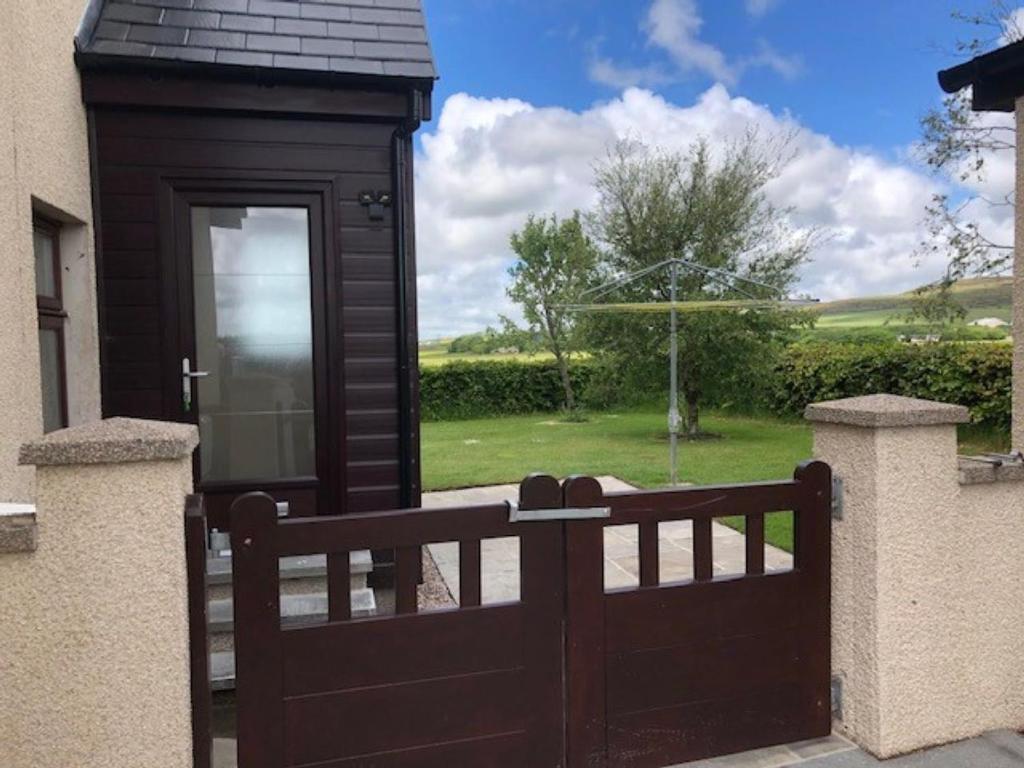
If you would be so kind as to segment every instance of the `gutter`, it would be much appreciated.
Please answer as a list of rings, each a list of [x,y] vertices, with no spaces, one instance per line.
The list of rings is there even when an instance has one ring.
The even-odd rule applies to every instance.
[[[398,370],[399,466],[400,504],[402,508],[411,507],[413,499],[412,446],[412,376],[409,337],[410,327],[408,285],[409,274],[408,261],[408,219],[406,207],[406,179],[410,166],[409,155],[411,138],[421,125],[423,117],[423,92],[413,89],[409,94],[409,108],[408,115],[395,130],[392,137],[395,241],[397,277],[398,332],[397,345]]]

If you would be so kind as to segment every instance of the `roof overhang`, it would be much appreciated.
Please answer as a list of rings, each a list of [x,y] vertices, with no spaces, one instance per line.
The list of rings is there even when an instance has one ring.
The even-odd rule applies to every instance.
[[[938,79],[941,88],[947,93],[956,93],[967,87],[972,87],[972,106],[977,111],[997,111],[1014,112],[1016,99],[1024,94],[1024,40],[1003,47],[959,65],[939,72]]]

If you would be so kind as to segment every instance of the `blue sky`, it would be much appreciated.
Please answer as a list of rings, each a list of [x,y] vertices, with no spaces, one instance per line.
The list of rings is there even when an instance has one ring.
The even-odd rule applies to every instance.
[[[420,212],[442,222],[420,226],[420,249],[426,253],[421,289],[424,337],[486,326],[501,311],[515,312],[503,298],[503,273],[512,256],[502,244],[526,213],[587,208],[584,166],[594,162],[570,144],[558,152],[558,137],[604,125],[610,136],[639,132],[648,143],[676,142],[663,128],[674,119],[688,139],[727,133],[731,120],[750,120],[762,127],[798,126],[806,139],[802,175],[793,174],[779,203],[798,206],[807,221],[815,217],[842,232],[844,250],[835,248],[818,256],[803,286],[826,298],[908,288],[932,278],[938,263],[914,268],[912,254],[926,200],[947,181],[931,178],[910,155],[922,114],[941,99],[935,71],[958,62],[952,42],[966,30],[950,13],[985,8],[989,0],[472,0],[423,0],[441,78],[435,90],[435,120],[420,136]],[[546,164],[524,156],[524,145],[552,144]],[[470,307],[467,312],[426,293],[447,289]],[[553,171],[547,187],[525,182],[548,167]],[[882,215],[890,204],[901,207],[900,220]],[[825,189],[824,177],[838,174],[846,180]],[[670,148],[686,148],[682,138]]]

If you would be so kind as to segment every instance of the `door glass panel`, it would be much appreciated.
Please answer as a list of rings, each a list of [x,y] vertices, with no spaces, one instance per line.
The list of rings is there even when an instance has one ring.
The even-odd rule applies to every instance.
[[[200,476],[203,481],[270,480],[316,476],[315,452],[309,226],[306,208],[232,207],[195,207],[191,210],[196,356],[192,370],[208,372],[205,377],[193,380],[200,433]]]
[[[50,233],[35,229],[33,233],[33,237],[36,283],[36,292],[38,296],[57,297],[55,268],[54,236]]]

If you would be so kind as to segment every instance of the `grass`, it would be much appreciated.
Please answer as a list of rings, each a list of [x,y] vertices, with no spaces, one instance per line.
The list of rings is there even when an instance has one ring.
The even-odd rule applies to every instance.
[[[428,491],[516,482],[534,471],[564,477],[572,474],[613,475],[642,489],[668,485],[668,448],[664,414],[660,408],[648,407],[604,413],[591,413],[587,422],[567,424],[554,415],[543,414],[449,422],[427,422],[422,425],[422,460],[424,489]],[[791,477],[797,463],[812,456],[812,428],[804,422],[766,417],[743,417],[709,412],[703,418],[704,428],[721,438],[680,443],[680,480],[696,484],[715,484],[783,479]],[[968,425],[960,428],[960,453],[1002,452],[1008,449],[1007,434]],[[766,541],[792,552],[792,515],[786,512],[766,516]],[[722,521],[742,531],[743,518],[726,518]]]
[[[419,362],[421,367],[438,367],[457,361],[480,362],[512,361],[539,362],[555,359],[553,355],[545,352],[532,354],[524,353],[496,354],[450,353],[444,348],[421,346],[419,352]]]
[[[451,422],[429,422],[422,425],[423,480],[425,491],[516,482],[532,472],[542,472],[561,477],[573,474],[612,475],[639,487],[652,488],[668,484],[668,448],[664,414],[654,408],[591,414],[589,422],[568,424],[549,414]],[[680,443],[680,480],[698,484],[741,482],[790,478],[797,463],[811,456],[811,431],[804,423],[767,418],[745,418],[710,413],[704,417],[704,429],[721,435],[721,439]],[[769,516],[766,520],[767,541],[788,550],[792,550],[792,520],[789,514]],[[741,530],[740,520],[727,520]]]

